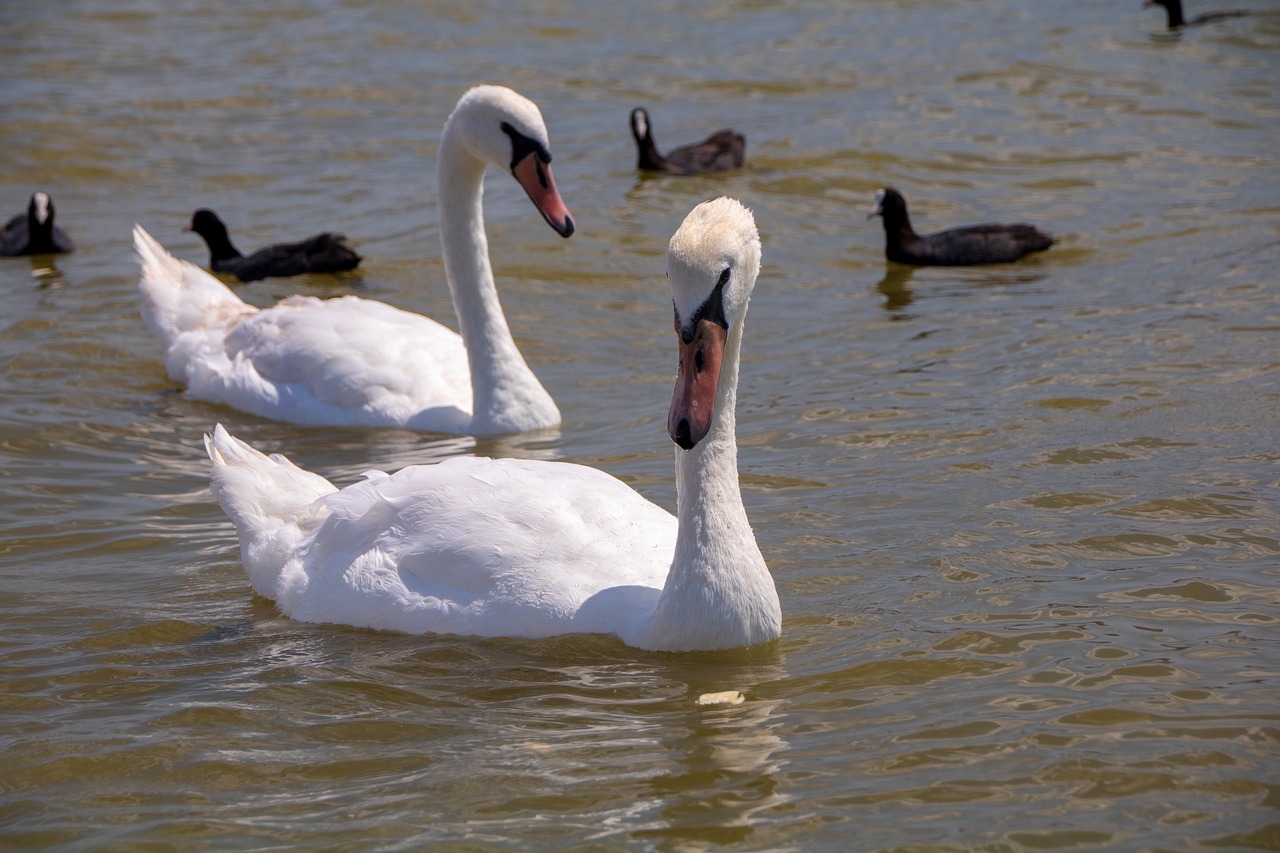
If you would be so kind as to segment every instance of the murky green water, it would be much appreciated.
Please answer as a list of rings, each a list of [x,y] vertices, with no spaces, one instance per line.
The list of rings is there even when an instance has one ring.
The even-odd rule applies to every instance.
[[[46,263],[0,259],[0,848],[117,850],[301,849],[1200,850],[1280,848],[1280,518],[1280,88],[1280,6],[1253,0],[1254,16],[1159,39],[1160,13],[1132,3],[933,2],[632,4],[328,2],[245,5],[116,1],[0,6],[0,215],[18,213],[33,189],[48,189],[81,252]],[[671,452],[663,430],[674,361],[662,251],[694,203],[725,193],[753,207],[764,238],[764,267],[748,321],[739,418],[744,498],[783,599],[784,639],[767,652],[674,656],[639,653],[597,636],[518,642],[407,637],[288,622],[247,588],[231,528],[209,496],[200,435],[216,423],[336,480],[461,453],[556,458],[599,465],[671,507]],[[179,256],[205,261],[203,245],[178,230],[198,205],[220,210],[245,248],[328,229],[346,231],[368,258],[357,278],[272,280],[242,289],[258,305],[288,294],[358,292],[453,322],[439,255],[432,164],[440,126],[462,91],[480,81],[509,83],[540,103],[552,133],[557,181],[581,229],[567,242],[549,232],[508,177],[490,178],[486,213],[500,291],[522,349],[566,416],[558,433],[479,441],[378,430],[316,430],[267,422],[176,394],[138,310],[129,228],[140,221]],[[863,219],[874,189],[889,183],[905,192],[921,230],[984,220],[1033,221],[1061,237],[1047,255],[1003,269],[887,269],[877,222]],[[687,142],[726,124],[747,133],[749,172],[708,179],[638,179],[626,116],[648,105],[660,146]],[[743,705],[699,708],[700,693],[741,689]]]

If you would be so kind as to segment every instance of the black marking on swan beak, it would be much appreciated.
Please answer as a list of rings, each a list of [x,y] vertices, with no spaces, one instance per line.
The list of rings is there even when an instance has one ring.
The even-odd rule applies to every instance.
[[[672,440],[683,450],[688,451],[694,447],[696,443],[692,440],[691,429],[691,425],[688,418],[681,418],[677,424],[674,432],[671,436]]]
[[[686,344],[690,343],[693,339],[695,327],[700,320],[705,320],[717,324],[727,331],[729,327],[724,311],[723,298],[723,288],[730,278],[731,270],[727,266],[722,272],[715,288],[710,296],[693,314],[686,325],[681,327],[677,313],[676,320],[676,327],[681,340]]]
[[[535,154],[540,164],[549,164],[552,159],[551,153],[545,145],[530,138],[513,127],[510,123],[504,121],[499,125],[512,141],[512,158],[510,164],[513,171],[517,164],[531,154]],[[546,181],[543,171],[540,167],[538,171],[544,187],[546,186]]]

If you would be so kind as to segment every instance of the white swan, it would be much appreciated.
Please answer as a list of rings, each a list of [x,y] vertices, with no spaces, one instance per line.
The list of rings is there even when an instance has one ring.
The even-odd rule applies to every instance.
[[[488,164],[509,169],[549,224],[565,238],[572,234],[575,225],[553,181],[547,131],[536,104],[507,88],[480,85],[463,95],[442,131],[437,166],[438,201],[443,257],[461,336],[430,319],[352,296],[326,300],[294,296],[262,311],[247,304],[223,284],[194,265],[176,259],[138,225],[134,229],[135,246],[142,262],[143,315],[162,339],[169,376],[186,384],[190,396],[271,418],[310,425],[399,427],[443,433],[486,435],[517,432],[557,425],[561,420],[557,406],[522,358],[502,313],[490,266],[482,210],[483,175]]]
[[[237,528],[243,562],[253,587],[291,618],[417,633],[528,637],[575,633],[610,633],[631,646],[659,650],[723,649],[771,641],[780,635],[780,607],[776,589],[752,532],[739,492],[734,417],[741,340],[748,299],[759,269],[760,244],[752,216],[739,202],[722,198],[696,206],[669,243],[668,264],[679,342],[678,373],[667,427],[675,443],[678,515],[674,517],[605,472],[571,463],[456,457],[435,465],[411,466],[389,476],[379,472],[341,490],[277,455],[267,457],[217,427],[205,443],[212,462],[212,491]]]

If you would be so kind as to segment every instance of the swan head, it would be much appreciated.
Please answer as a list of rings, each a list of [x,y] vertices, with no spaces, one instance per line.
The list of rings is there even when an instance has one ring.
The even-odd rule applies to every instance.
[[[693,449],[710,431],[719,397],[722,361],[729,337],[740,335],[751,291],[759,273],[761,250],[759,236],[751,212],[736,200],[723,197],[700,204],[692,210],[670,241],[668,252],[668,276],[672,290],[679,351],[677,378],[668,420],[668,432],[673,441],[684,450]]]
[[[550,165],[552,157],[547,129],[538,107],[529,99],[506,87],[493,85],[483,85],[472,88],[462,96],[446,124],[445,133],[456,133],[467,150],[479,160],[497,168],[509,170],[550,226],[563,237],[569,237],[574,231],[574,221],[556,187]]]

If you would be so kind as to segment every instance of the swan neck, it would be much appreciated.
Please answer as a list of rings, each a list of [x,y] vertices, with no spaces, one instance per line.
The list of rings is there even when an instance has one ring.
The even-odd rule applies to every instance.
[[[672,650],[732,648],[773,640],[780,634],[780,607],[774,583],[757,544],[742,501],[738,477],[735,414],[741,323],[727,340],[711,431],[691,450],[675,449],[678,533],[673,561],[649,629],[649,648]]]
[[[514,341],[499,300],[489,256],[483,213],[483,180],[487,163],[470,152],[451,121],[442,134],[437,170],[438,208],[443,257],[448,284],[470,368],[473,400],[473,420],[469,431],[475,434],[497,434],[551,426],[559,422],[559,414],[550,397],[525,362]]]
[[[703,439],[687,452],[676,448],[677,515],[681,522],[716,513],[728,520],[745,522],[746,517],[741,498],[738,479],[736,431],[736,407],[741,329],[739,324],[726,342],[711,428]]]

